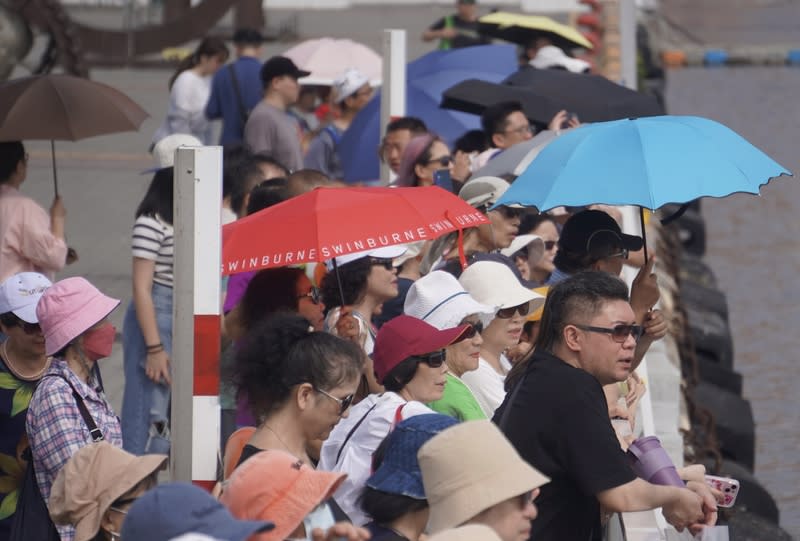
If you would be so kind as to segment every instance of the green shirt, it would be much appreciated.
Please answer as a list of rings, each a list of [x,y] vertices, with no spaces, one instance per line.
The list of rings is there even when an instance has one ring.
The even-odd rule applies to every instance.
[[[427,404],[430,408],[439,413],[453,417],[459,421],[480,420],[487,419],[480,406],[467,386],[457,377],[449,373],[446,375],[447,381],[442,399]]]

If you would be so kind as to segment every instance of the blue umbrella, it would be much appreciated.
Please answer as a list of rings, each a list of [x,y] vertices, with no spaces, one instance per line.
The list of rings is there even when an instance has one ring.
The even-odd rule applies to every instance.
[[[477,116],[439,108],[445,90],[463,80],[477,78],[493,82],[500,82],[518,68],[515,46],[509,45],[487,45],[442,51],[432,51],[407,65],[407,115],[421,118],[433,132],[437,133],[450,144],[467,130],[480,128],[480,120]],[[358,115],[340,141],[338,150],[344,169],[346,181],[351,182],[375,180],[379,177],[379,163],[377,151],[381,136],[380,115],[380,92],[370,102]]]
[[[758,194],[760,186],[766,184],[772,177],[793,174],[725,125],[704,118],[687,116],[657,116],[589,124],[569,131],[547,145],[498,201],[495,206],[515,204],[535,207],[542,211],[561,206],[580,206],[593,204],[634,205],[654,210],[668,203],[684,204],[701,197],[721,197],[740,192]]]

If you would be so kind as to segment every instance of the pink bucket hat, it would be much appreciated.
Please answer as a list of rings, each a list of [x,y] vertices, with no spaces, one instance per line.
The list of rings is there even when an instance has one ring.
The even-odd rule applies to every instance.
[[[119,305],[120,300],[111,298],[105,295],[83,277],[72,277],[57,282],[45,291],[37,305],[36,312],[45,340],[46,355],[51,356],[65,347],[73,340],[112,312]]]

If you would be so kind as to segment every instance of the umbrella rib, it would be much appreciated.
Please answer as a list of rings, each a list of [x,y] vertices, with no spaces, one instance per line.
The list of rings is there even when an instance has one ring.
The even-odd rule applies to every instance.
[[[59,87],[56,85],[52,85],[56,95],[58,99],[62,106],[62,110],[66,111],[67,109],[66,104],[67,106],[66,100],[62,96]],[[77,140],[77,137],[73,131],[72,123],[68,121],[67,125],[70,136],[70,140]]]

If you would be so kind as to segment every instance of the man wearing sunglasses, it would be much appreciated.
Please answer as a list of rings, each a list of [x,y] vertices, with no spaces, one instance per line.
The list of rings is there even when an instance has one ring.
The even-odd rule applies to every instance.
[[[540,514],[531,531],[531,540],[550,541],[570,539],[599,540],[602,534],[601,507],[607,512],[628,512],[662,508],[666,520],[679,530],[689,527],[694,530],[716,522],[716,502],[704,483],[689,482],[686,488],[654,485],[636,477],[630,468],[611,426],[602,386],[625,380],[631,372],[636,344],[644,330],[636,324],[625,283],[608,273],[584,272],[572,276],[550,289],[542,316],[541,328],[532,356],[520,362],[507,379],[509,394],[493,418],[526,461],[553,480],[544,486],[538,502]]]

